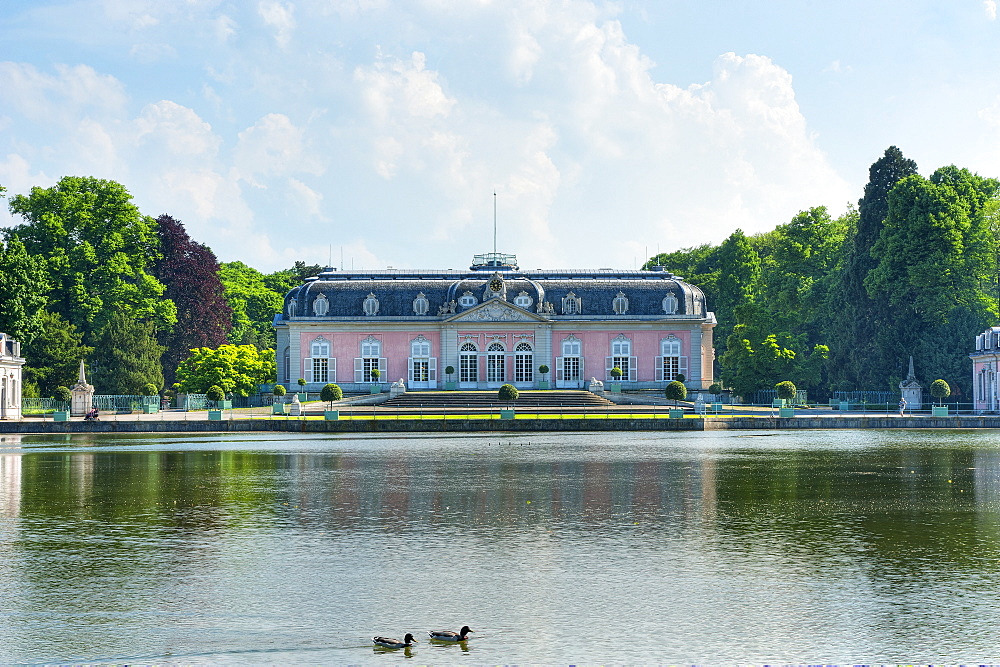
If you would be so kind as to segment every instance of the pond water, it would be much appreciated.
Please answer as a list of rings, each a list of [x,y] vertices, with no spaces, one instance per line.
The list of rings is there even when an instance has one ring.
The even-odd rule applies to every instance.
[[[354,436],[305,435],[3,436],[0,440],[0,662],[347,663],[715,663],[1000,662],[1000,433],[984,431],[775,432]],[[466,644],[437,646],[427,641],[426,630],[465,625],[476,631]],[[421,641],[411,649],[385,652],[372,647],[371,635],[401,636],[410,631]]]

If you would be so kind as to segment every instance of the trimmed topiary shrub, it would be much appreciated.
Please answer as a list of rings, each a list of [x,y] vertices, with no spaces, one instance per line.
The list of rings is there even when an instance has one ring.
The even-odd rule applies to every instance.
[[[220,387],[216,385],[212,385],[206,392],[206,398],[211,401],[218,402],[224,400],[225,396],[224,392]]]
[[[341,400],[343,397],[342,389],[336,383],[328,383],[321,389],[321,400],[325,401],[331,404],[330,406],[332,410],[332,402]]]
[[[714,396],[718,396],[723,393],[723,389],[721,384],[717,382],[711,384],[707,391]]]
[[[498,395],[498,399],[503,402],[510,404],[517,400],[519,393],[517,388],[510,384],[504,384],[499,388]]]
[[[675,380],[668,384],[665,389],[665,397],[669,400],[679,401],[687,399],[687,390],[683,382]]]
[[[789,402],[795,401],[797,389],[793,382],[787,380],[777,383],[775,386],[777,397]]]
[[[932,396],[938,399],[938,404],[940,405],[943,399],[948,397],[951,393],[950,385],[944,379],[935,379],[930,386],[930,392]]]
[[[143,395],[150,396],[157,395],[159,392],[158,388],[155,384],[151,383],[146,383],[143,388]]]
[[[282,384],[277,384],[273,387],[272,394],[277,397],[281,397],[286,395],[286,389]]]

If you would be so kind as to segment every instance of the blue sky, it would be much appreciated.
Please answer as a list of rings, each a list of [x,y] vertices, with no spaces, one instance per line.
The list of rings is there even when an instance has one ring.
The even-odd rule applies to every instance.
[[[458,0],[98,0],[7,2],[0,8],[0,182],[13,194],[52,184],[63,175],[88,175],[120,181],[147,215],[172,214],[224,261],[239,259],[268,272],[299,261],[359,268],[462,268],[474,253],[492,250],[494,190],[497,194],[498,250],[517,254],[522,268],[632,268],[654,252],[721,240],[738,227],[749,233],[772,229],[806,208],[824,204],[837,216],[861,196],[869,165],[894,144],[926,174],[948,163],[1000,177],[1000,44],[996,2],[979,0],[712,1]],[[17,223],[4,211],[0,226]]]

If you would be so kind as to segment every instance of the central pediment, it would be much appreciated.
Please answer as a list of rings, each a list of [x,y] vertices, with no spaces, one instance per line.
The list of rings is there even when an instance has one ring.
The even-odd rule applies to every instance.
[[[492,299],[448,319],[447,322],[531,322],[544,321],[544,318],[529,312],[500,299]]]

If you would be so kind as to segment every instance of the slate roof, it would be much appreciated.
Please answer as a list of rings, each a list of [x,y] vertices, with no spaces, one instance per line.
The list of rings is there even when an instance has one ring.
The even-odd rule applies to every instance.
[[[470,309],[456,303],[454,310],[440,315],[438,310],[470,291],[479,305],[488,296],[488,285],[492,277],[499,275],[505,284],[502,298],[511,303],[523,292],[531,298],[531,305],[524,309],[552,320],[595,319],[627,320],[634,319],[695,319],[709,317],[704,294],[698,287],[664,271],[617,271],[609,269],[587,270],[523,270],[505,267],[491,270],[414,270],[342,271],[329,269],[288,292],[285,297],[283,314],[275,318],[275,324],[291,319],[289,305],[294,302],[294,320],[332,319],[411,320],[440,320]],[[571,293],[580,299],[581,311],[575,315],[563,315],[563,300]],[[328,299],[329,309],[324,317],[315,316],[314,303],[321,293]],[[417,316],[414,311],[414,301],[421,292],[430,305],[425,316]],[[370,293],[379,301],[377,315],[366,315],[362,306]],[[665,314],[663,302],[669,292],[678,301],[676,314]],[[615,313],[613,303],[620,292],[628,301],[627,311],[621,315]],[[552,304],[551,312],[537,310],[540,304]]]

